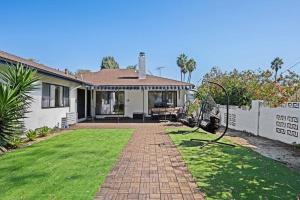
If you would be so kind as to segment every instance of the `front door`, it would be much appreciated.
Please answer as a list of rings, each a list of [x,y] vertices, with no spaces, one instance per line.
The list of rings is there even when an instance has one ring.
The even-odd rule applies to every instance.
[[[86,118],[85,117],[85,90],[81,89],[77,89],[77,105],[78,119]]]
[[[87,90],[87,117],[91,117],[91,91],[89,90]]]

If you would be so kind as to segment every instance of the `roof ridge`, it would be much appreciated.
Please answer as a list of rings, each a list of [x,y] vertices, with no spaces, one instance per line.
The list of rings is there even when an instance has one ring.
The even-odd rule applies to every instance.
[[[186,82],[173,79],[164,77],[162,77],[154,75],[148,75],[147,73],[147,76],[152,76],[157,78],[168,79],[166,80],[176,81],[180,83],[188,84],[193,85],[193,84]]]
[[[44,64],[38,63],[34,61],[29,60],[13,54],[0,50],[0,57],[5,58],[3,59],[11,60],[11,61],[27,65],[32,67],[38,70],[43,71],[65,77],[65,78],[70,79],[76,81],[84,82],[88,84],[91,84],[87,81],[85,81],[80,79],[73,75],[64,73],[64,72],[48,66]]]

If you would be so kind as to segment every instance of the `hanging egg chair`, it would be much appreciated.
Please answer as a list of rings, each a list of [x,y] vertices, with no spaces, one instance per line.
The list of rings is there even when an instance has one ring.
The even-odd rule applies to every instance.
[[[198,97],[200,103],[200,107],[198,113],[196,117],[196,124],[194,130],[182,132],[184,134],[198,131],[202,129],[206,133],[214,134],[218,133],[216,138],[211,140],[190,139],[193,141],[199,141],[206,142],[206,144],[216,143],[234,146],[230,144],[219,142],[220,139],[224,137],[228,129],[229,115],[229,97],[227,92],[225,88],[220,84],[215,82],[209,81],[203,81],[202,84],[204,84],[206,89],[203,93],[201,97]],[[226,108],[225,119],[225,124],[223,129],[221,123],[221,118],[220,107],[216,102],[211,92],[212,89],[216,89],[220,90],[221,89],[224,94],[225,104]]]

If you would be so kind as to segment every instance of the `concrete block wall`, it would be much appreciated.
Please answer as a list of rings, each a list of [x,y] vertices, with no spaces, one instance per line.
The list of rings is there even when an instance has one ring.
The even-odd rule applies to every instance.
[[[236,130],[244,131],[260,136],[290,144],[300,144],[300,131],[299,133],[300,123],[299,121],[300,117],[300,102],[290,102],[285,104],[280,107],[275,108],[271,108],[263,104],[263,101],[257,100],[252,102],[251,109],[242,109],[234,106],[230,106],[229,113],[229,128]],[[220,107],[222,125],[225,125],[226,119],[226,108],[223,104]]]

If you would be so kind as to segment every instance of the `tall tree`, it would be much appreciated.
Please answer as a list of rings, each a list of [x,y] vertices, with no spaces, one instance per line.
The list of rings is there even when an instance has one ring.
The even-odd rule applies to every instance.
[[[115,61],[114,57],[110,56],[106,56],[108,57],[103,57],[101,64],[101,69],[119,69],[119,64]]]
[[[186,67],[189,74],[188,75],[188,81],[190,84],[192,72],[196,69],[196,61],[192,58],[190,59],[189,59],[187,63],[187,67]]]
[[[26,59],[29,61],[38,63],[39,61],[39,60],[32,58],[30,58]]]
[[[86,73],[90,73],[91,71],[92,70],[84,69],[78,69],[75,73],[75,75],[78,75]]]
[[[136,70],[137,69],[137,65],[130,65],[125,68],[130,69]]]
[[[187,63],[188,59],[186,55],[184,54],[180,54],[177,59],[177,64],[180,69],[181,77],[181,81],[183,81],[183,76],[182,76],[184,73],[184,77],[187,71]]]
[[[277,74],[279,69],[281,69],[283,64],[284,64],[281,58],[277,57],[271,62],[271,69],[275,71],[274,80],[276,83],[277,81]]]

